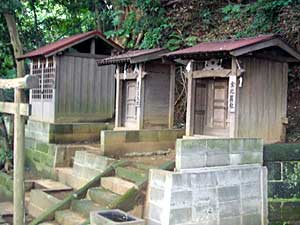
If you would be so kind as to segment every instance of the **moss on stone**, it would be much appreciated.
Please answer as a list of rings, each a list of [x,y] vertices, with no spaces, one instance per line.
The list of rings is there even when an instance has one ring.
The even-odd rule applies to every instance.
[[[272,144],[264,145],[264,160],[265,162],[284,161],[300,161],[300,144],[296,143],[287,143],[285,144]]]

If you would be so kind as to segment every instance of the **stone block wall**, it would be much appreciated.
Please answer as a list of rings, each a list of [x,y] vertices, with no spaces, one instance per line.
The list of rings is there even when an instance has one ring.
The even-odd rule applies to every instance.
[[[87,180],[92,179],[102,173],[103,171],[115,160],[110,158],[98,155],[93,154],[85,151],[76,151],[74,161],[73,170],[73,175],[77,177],[80,177]]]
[[[266,169],[258,165],[246,165],[242,166],[230,166],[198,169],[188,172],[171,172],[159,170],[150,170],[150,180],[148,188],[148,198],[146,213],[147,225],[168,225],[185,224],[194,225],[198,224],[213,225],[254,225],[267,224],[267,204],[266,179],[267,173]]]
[[[249,138],[235,138],[233,139],[178,139],[176,143],[176,168],[179,170],[183,169],[198,168],[216,166],[238,165],[247,164],[262,164],[263,160],[263,143],[262,139]]]
[[[268,185],[269,207],[269,216],[270,224],[300,224],[300,144],[271,144],[264,146],[264,164],[268,169]]]
[[[43,142],[47,143],[64,144],[70,143],[89,142],[100,142],[100,134],[99,134],[101,130],[105,130],[112,129],[113,125],[109,123],[87,123],[65,124],[55,124],[30,120],[29,119],[25,128],[25,137],[37,140]]]
[[[162,129],[160,130],[128,130],[108,131],[110,130],[101,131],[101,149],[105,155],[115,157],[123,155],[127,153],[136,152],[149,152],[161,150],[174,149],[177,138],[181,138],[184,134],[184,130],[180,129]]]
[[[5,173],[0,171],[0,202],[7,201],[11,201],[13,198],[13,180],[12,176],[10,176]]]

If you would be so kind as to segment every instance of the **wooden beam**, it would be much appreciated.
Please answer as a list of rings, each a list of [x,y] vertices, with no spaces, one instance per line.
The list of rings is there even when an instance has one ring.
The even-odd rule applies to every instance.
[[[116,76],[116,97],[115,114],[115,128],[121,127],[122,113],[122,81],[120,79],[120,67],[117,63],[116,73],[115,78]]]
[[[133,57],[130,59],[130,63],[134,64],[135,63],[140,63],[153,60],[158,59],[162,59],[162,55],[168,52],[169,51],[165,49],[161,49],[163,50],[157,52],[146,54],[139,56]]]
[[[39,86],[39,81],[38,77],[30,75],[27,75],[24,77],[12,79],[0,79],[0,88],[3,89],[13,89],[11,88],[27,89],[38,88]]]
[[[267,41],[253,45],[244,47],[230,52],[231,55],[235,56],[239,56],[252,52],[270,47],[276,46],[280,48],[291,55],[293,57],[300,61],[300,54],[295,50],[288,45],[286,43],[279,39],[274,39]]]
[[[95,54],[96,48],[95,39],[92,39],[91,41],[90,52],[91,54]]]
[[[174,101],[175,95],[175,84],[176,68],[174,64],[172,64],[170,70],[170,82],[169,99],[169,120],[168,125],[169,129],[172,129],[174,124],[174,105],[175,99]]]
[[[137,108],[137,129],[143,129],[144,111],[144,79],[142,79],[144,70],[144,66],[141,62],[139,65],[139,74],[137,79],[139,86],[137,87],[138,89],[139,97],[139,101],[140,101]]]
[[[202,78],[219,77],[228,77],[230,75],[231,71],[230,69],[222,69],[220,70],[200,70],[194,71],[192,72],[194,80],[196,78]]]
[[[17,111],[18,105],[17,103],[9,102],[0,102],[0,112],[10,114],[15,114]],[[31,112],[31,109],[29,104],[21,103],[20,102],[19,107],[20,115],[25,116],[30,116]]]
[[[238,70],[237,61],[236,57],[232,57],[232,73],[229,79],[228,90],[229,94],[228,92],[228,109],[229,127],[229,137],[231,138],[235,138],[236,136],[236,111],[238,110],[236,107],[236,103],[237,85],[237,74]],[[230,103],[233,103],[233,108],[231,108]],[[232,84],[230,83],[234,83],[234,87],[231,87]],[[233,93],[231,93],[232,88],[234,88],[233,91]],[[232,102],[231,101],[230,97],[231,99],[232,97]]]
[[[195,84],[194,84],[195,82],[193,78],[192,77],[192,73],[189,73],[187,76],[188,80],[187,95],[187,103],[186,122],[186,136],[192,136],[194,132],[194,106]]]

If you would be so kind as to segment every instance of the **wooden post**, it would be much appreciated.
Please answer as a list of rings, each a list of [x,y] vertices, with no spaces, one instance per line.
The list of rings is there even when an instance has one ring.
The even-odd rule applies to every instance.
[[[194,98],[195,90],[194,92],[195,86],[194,84],[193,75],[191,71],[187,76],[188,80],[187,95],[187,103],[186,122],[186,136],[192,136],[194,132],[193,133],[194,127]]]
[[[168,128],[171,129],[173,128],[174,122],[174,101],[175,95],[174,97],[175,91],[175,78],[176,68],[174,64],[172,64],[170,70],[170,82],[169,99],[169,117]]]
[[[121,66],[117,65],[116,70],[116,99],[115,116],[115,128],[121,127],[122,103],[122,84],[120,78],[120,67]]]
[[[143,77],[144,67],[142,63],[140,64],[139,65],[139,73],[137,79],[139,86],[137,88],[139,89],[138,92],[139,103],[137,107],[137,129],[142,129],[143,127],[143,121],[144,117],[143,113],[144,109],[144,81]]]
[[[22,89],[27,88],[34,88],[38,87],[38,77],[32,76],[25,76],[25,77],[7,80],[0,79],[0,88],[7,89],[11,88],[15,88],[15,94],[14,92],[15,101],[14,103],[6,102],[0,102],[0,112],[14,114],[14,168],[13,191],[13,204],[14,216],[13,221],[14,225],[21,225],[25,224],[25,207],[24,203],[25,199],[24,184],[24,145],[24,120],[21,116],[29,116],[30,112],[29,105],[20,103],[22,102]]]
[[[24,203],[25,199],[24,184],[24,121],[22,117],[21,119],[20,108],[21,98],[22,94],[20,89],[15,89],[15,102],[17,106],[16,111],[14,115],[14,171],[13,190],[13,194],[14,200],[13,198],[14,214],[14,225],[21,225],[25,224],[25,207]]]
[[[232,63],[231,74],[229,78],[228,99],[228,107],[229,127],[229,137],[232,138],[236,137],[236,129],[235,125],[236,119],[236,111],[237,111],[236,107],[236,103],[237,85],[237,70],[236,57],[232,57]]]

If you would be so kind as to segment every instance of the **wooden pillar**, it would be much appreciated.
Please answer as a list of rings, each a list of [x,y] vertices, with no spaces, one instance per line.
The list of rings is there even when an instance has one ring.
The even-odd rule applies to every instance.
[[[24,203],[25,199],[24,194],[25,196],[24,185],[24,159],[25,155],[24,146],[24,121],[20,113],[20,106],[22,93],[20,89],[16,88],[15,91],[15,95],[16,111],[14,115],[14,169],[13,192],[13,199],[14,213],[14,217],[13,221],[14,225],[21,225],[25,224],[25,207]]]
[[[174,102],[175,94],[175,82],[176,70],[176,66],[173,64],[172,63],[170,70],[170,82],[169,99],[169,115],[168,128],[171,129],[173,128],[174,122],[174,110],[175,104],[174,106],[175,100]]]
[[[143,76],[144,70],[144,66],[141,62],[141,64],[139,64],[139,73],[137,78],[138,86],[138,100],[139,102],[137,104],[137,129],[143,129],[144,110],[144,81]]]
[[[96,48],[95,43],[95,39],[92,39],[91,41],[90,52],[91,54],[95,54],[95,46]]]
[[[122,111],[122,82],[120,76],[120,67],[121,66],[117,65],[116,70],[116,94],[115,117],[115,126],[116,128],[121,127]]]
[[[194,133],[194,102],[195,86],[192,72],[190,72],[187,76],[188,80],[187,95],[187,103],[186,122],[186,136],[192,136]]]
[[[229,78],[228,99],[228,109],[229,129],[229,137],[232,138],[236,137],[236,117],[237,113],[236,113],[238,109],[236,108],[236,104],[237,86],[237,70],[236,57],[232,57],[232,64],[231,73]]]

